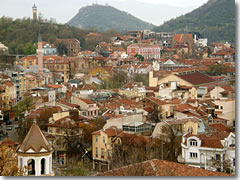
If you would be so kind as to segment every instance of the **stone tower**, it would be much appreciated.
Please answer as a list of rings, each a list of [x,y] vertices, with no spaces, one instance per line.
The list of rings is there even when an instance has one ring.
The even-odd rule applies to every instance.
[[[38,41],[38,47],[37,52],[38,66],[38,75],[41,79],[43,75],[43,52],[42,43],[42,39],[40,34],[39,32]]]
[[[36,122],[34,122],[31,127],[23,141],[16,149],[17,153],[18,161],[18,168],[23,169],[24,167],[28,167],[24,170],[24,175],[27,176],[53,176],[54,174],[52,170],[52,159],[53,147],[49,144]]]
[[[34,4],[32,8],[33,16],[33,20],[36,21],[37,21],[37,8],[35,4]]]

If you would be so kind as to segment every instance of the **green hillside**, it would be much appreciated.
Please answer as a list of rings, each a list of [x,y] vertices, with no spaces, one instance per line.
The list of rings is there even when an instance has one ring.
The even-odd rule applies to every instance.
[[[189,31],[194,32],[198,32],[208,39],[210,43],[213,42],[226,41],[230,42],[235,43],[235,0],[209,0],[207,3],[187,14],[176,18],[166,22],[162,25],[152,29],[159,32],[162,31],[168,31],[176,33],[180,33],[183,32],[187,25]]]
[[[49,20],[41,20],[40,23],[33,21],[29,18],[19,19],[14,20],[8,17],[0,17],[0,42],[8,46],[10,54],[23,54],[27,55],[30,54],[34,54],[36,49],[36,44],[38,37],[39,29],[43,40],[47,42],[52,43],[58,38],[76,38],[80,41],[82,49],[87,49],[88,45],[86,44],[84,39],[86,34],[95,30],[90,29],[84,30],[74,27],[67,25],[58,24]],[[104,37],[108,34],[107,33],[103,33]],[[103,39],[106,41],[108,40]]]
[[[155,26],[151,24],[143,21],[127,13],[128,12],[121,11],[113,7],[94,4],[94,5],[84,7],[79,10],[79,11],[67,24],[77,27],[86,28],[93,27],[101,31],[104,31],[113,29],[118,31],[123,32],[127,30],[136,30],[151,29]]]

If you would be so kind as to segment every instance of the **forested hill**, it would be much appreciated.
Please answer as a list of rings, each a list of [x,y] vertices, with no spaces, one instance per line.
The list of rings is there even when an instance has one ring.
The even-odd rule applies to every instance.
[[[153,29],[158,32],[163,31],[169,31],[177,33],[183,32],[187,25],[189,31],[194,32],[198,32],[208,39],[210,43],[218,41],[226,41],[234,43],[235,41],[235,0],[209,0],[207,3],[187,14],[176,18],[166,22],[162,25]]]
[[[29,54],[34,53],[28,51],[34,51],[34,43],[37,42],[39,30],[40,30],[43,41],[48,41],[46,42],[52,43],[58,38],[76,38],[81,41],[87,33],[87,31],[81,30],[77,28],[71,27],[67,25],[61,25],[51,21],[46,20],[40,23],[33,21],[30,18],[26,19],[18,19],[14,20],[8,17],[2,17],[0,20],[0,42],[8,46],[10,54]]]
[[[85,47],[86,45],[84,40],[85,36],[91,31],[91,29],[87,30],[82,30],[78,28],[72,27],[68,25],[64,25],[58,24],[49,20],[40,20],[41,23],[33,21],[30,18],[26,19],[18,19],[14,20],[8,17],[0,17],[0,42],[9,47],[9,54],[23,54],[27,55],[30,54],[34,54],[36,49],[36,44],[38,37],[39,29],[43,40],[47,42],[52,43],[58,38],[77,38],[81,43],[81,47]]]
[[[151,29],[155,26],[151,24],[143,21],[133,16],[126,12],[122,11],[119,10],[111,6],[107,6],[95,4],[93,5],[80,8],[79,12],[68,22],[68,24],[74,26],[82,28],[86,28],[93,27],[101,31],[111,30],[112,29],[123,32],[123,31],[130,30],[136,30]]]

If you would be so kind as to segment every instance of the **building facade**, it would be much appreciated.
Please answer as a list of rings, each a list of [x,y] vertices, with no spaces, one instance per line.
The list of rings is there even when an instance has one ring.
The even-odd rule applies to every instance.
[[[160,51],[161,49],[159,45],[142,44],[132,44],[127,47],[127,54],[132,57],[136,55],[137,54],[141,55],[143,56],[145,60],[156,59],[160,59]]]

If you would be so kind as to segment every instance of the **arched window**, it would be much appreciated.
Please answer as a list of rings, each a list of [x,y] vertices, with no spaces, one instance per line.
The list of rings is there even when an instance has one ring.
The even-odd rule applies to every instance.
[[[29,159],[27,163],[28,163],[28,175],[35,175],[35,160],[33,159]]]
[[[20,168],[23,168],[23,161],[21,157],[20,160]]]
[[[45,170],[46,161],[45,158],[42,158],[41,161],[41,174],[45,174],[46,173]]]

